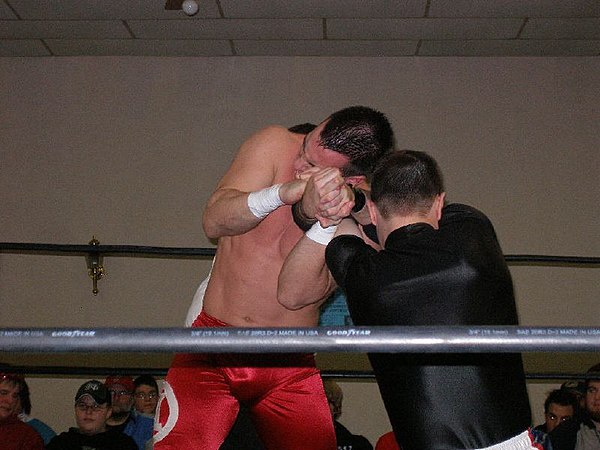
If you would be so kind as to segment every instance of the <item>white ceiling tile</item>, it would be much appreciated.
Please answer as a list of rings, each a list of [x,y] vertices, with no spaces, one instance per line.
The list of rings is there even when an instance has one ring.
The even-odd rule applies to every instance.
[[[127,29],[121,21],[5,21],[0,23],[0,38],[15,38],[19,39],[42,38],[121,38],[123,39],[132,38]]]
[[[415,54],[417,43],[416,41],[315,41],[300,41],[296,40],[290,41],[263,41],[249,40],[247,41],[234,41],[234,47],[237,56],[411,56]]]
[[[74,40],[62,39],[45,41],[55,56],[78,56],[82,55],[103,56],[228,56],[232,55],[231,47],[229,41],[187,40],[139,40],[135,39],[123,40]]]
[[[135,36],[139,38],[196,39],[318,39],[323,38],[323,25],[321,20],[316,19],[207,19],[190,21],[180,20],[158,21],[129,21],[128,23]]]
[[[578,19],[530,19],[526,24],[520,36],[521,38],[542,39],[600,39],[600,18],[582,18]]]
[[[51,20],[80,20],[91,19],[100,20],[123,19],[172,19],[188,17],[181,11],[164,10],[165,0],[9,0],[11,5],[20,17],[25,20],[36,20],[40,19]],[[218,7],[215,0],[197,0],[199,7],[199,12],[193,17],[215,18],[220,17]]]
[[[516,38],[523,21],[519,19],[331,19],[326,21],[327,31],[327,37],[331,39],[501,39]]]
[[[44,45],[42,41],[38,40],[0,40],[0,57],[23,57],[44,56],[48,56],[52,55]]]
[[[379,0],[341,0],[335,1],[315,0],[293,1],[269,0],[220,0],[223,12],[225,18],[291,18],[356,17],[423,17],[426,10],[427,0],[407,0],[401,1]]]
[[[594,56],[600,54],[600,41],[562,40],[469,40],[441,41],[422,41],[419,51],[419,56]]]
[[[431,0],[429,11],[429,17],[571,17],[600,16],[600,1],[596,0],[473,0]]]

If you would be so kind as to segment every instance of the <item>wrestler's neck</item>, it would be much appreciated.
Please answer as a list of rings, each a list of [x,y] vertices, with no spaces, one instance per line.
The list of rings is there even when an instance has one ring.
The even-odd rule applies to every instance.
[[[439,229],[439,224],[438,220],[432,220],[427,216],[416,215],[410,216],[394,217],[380,222],[377,227],[380,242],[385,242],[390,234],[394,231],[403,227],[419,223],[423,223],[431,225],[435,229]]]
[[[377,207],[370,201],[369,210],[371,216],[372,222],[376,225],[378,236],[380,242],[385,242],[390,233],[400,228],[418,223],[423,223],[428,224],[437,230],[439,227],[439,221],[441,217],[444,200],[444,193],[435,199],[428,212],[416,211],[406,214],[397,214],[384,218],[380,213]]]

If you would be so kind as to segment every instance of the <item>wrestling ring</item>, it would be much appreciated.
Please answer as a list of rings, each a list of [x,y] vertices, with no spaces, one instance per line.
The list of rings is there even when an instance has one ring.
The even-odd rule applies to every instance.
[[[167,353],[188,352],[221,353],[342,352],[400,353],[404,352],[419,353],[600,352],[600,327],[448,326],[381,327],[334,326],[330,327],[274,328],[226,328],[212,329],[164,328],[0,328],[0,351],[14,353],[71,353],[92,352],[115,353],[122,352]],[[71,245],[12,243],[0,243],[0,252],[8,253],[62,255],[80,255],[96,260],[103,256],[138,256],[159,255],[165,257],[214,257],[215,248],[188,248],[148,247],[125,245]],[[583,266],[599,267],[600,257],[588,257],[522,255],[506,255],[507,264]],[[33,367],[13,366],[12,371],[30,374],[57,374],[76,373],[81,374],[138,372],[142,369],[86,368],[48,367]],[[373,376],[370,372],[325,372],[325,376],[362,378]],[[528,378],[562,379],[573,378],[574,374],[554,374],[528,374]],[[143,368],[144,372],[162,375],[166,370]]]
[[[364,362],[365,353],[503,353],[510,352],[529,353],[534,357],[569,358],[578,353],[596,360],[600,350],[600,326],[575,327],[571,326],[523,326],[381,327],[327,326],[307,328],[120,328],[114,327],[0,328],[0,369],[28,377],[35,390],[42,392],[49,388],[69,392],[84,378],[102,379],[108,375],[131,375],[148,374],[160,379],[166,377],[168,362],[163,357],[182,352],[217,353],[254,353],[315,352],[323,359],[320,371],[323,377],[346,382],[344,388],[359,401],[366,396],[377,396],[373,371]],[[101,266],[103,257],[119,257],[185,259],[213,259],[215,248],[183,248],[122,245],[101,245],[92,242],[87,245],[70,245],[15,243],[0,243],[0,252],[22,255],[77,256],[85,257],[94,289],[101,277],[93,278]],[[600,266],[600,257],[586,257],[524,255],[505,255],[508,265],[580,268],[596,268]],[[533,385],[533,398],[551,383],[586,379],[592,376],[564,365],[554,364],[537,372],[526,371],[527,382]],[[49,401],[41,397],[36,406],[42,410],[68,409],[71,405],[56,393]],[[386,418],[378,419],[381,409],[376,402],[373,407],[372,430],[384,429]]]

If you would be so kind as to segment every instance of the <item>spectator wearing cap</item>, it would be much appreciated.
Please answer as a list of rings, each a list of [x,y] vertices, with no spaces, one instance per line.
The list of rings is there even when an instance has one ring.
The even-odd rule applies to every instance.
[[[585,404],[583,409],[576,420],[566,421],[555,428],[549,435],[554,450],[600,450],[600,364],[596,364],[588,369],[585,384]]]
[[[18,415],[19,419],[36,430],[40,435],[44,441],[44,445],[47,445],[56,434],[52,428],[42,421],[31,416],[31,412],[32,406],[30,396],[30,391],[26,381],[23,378],[23,385],[19,392]]]
[[[15,374],[5,373],[0,373],[0,448],[3,450],[44,450],[44,444],[40,435],[30,426],[22,422],[18,417],[20,406],[20,393],[23,389],[27,389],[23,377]]]
[[[100,381],[90,380],[83,384],[78,390],[75,397],[75,416],[77,427],[64,432],[53,438],[47,446],[47,450],[87,450],[91,449],[114,450],[137,450],[137,446],[131,437],[125,435],[115,430],[107,430],[106,421],[111,413],[111,396],[106,387]]]
[[[136,410],[139,414],[153,418],[157,407],[159,391],[157,382],[153,376],[146,374],[137,377],[134,381],[134,405]]]
[[[137,413],[133,406],[134,404],[134,397],[135,385],[132,377],[128,376],[110,376],[105,379],[105,384],[111,394],[112,406],[112,413],[107,422],[108,429],[115,429],[133,438],[137,445],[139,450],[144,450],[146,443],[152,438],[154,423],[153,419]]]

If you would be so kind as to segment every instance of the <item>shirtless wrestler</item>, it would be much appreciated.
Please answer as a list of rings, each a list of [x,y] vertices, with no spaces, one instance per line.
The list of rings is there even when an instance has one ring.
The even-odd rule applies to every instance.
[[[348,215],[354,204],[354,196],[348,186],[361,184],[379,158],[392,147],[393,139],[391,127],[383,114],[366,107],[350,107],[334,113],[306,135],[292,132],[279,126],[271,126],[257,132],[244,142],[230,167],[211,196],[204,211],[203,224],[206,236],[218,239],[217,253],[204,297],[203,309],[191,326],[198,327],[287,327],[316,326],[320,305],[334,287],[326,276],[293,289],[310,298],[305,307],[295,310],[286,309],[277,300],[278,276],[284,260],[303,235],[303,231],[293,221],[291,205],[301,201],[302,216],[320,219],[324,226]],[[240,402],[247,404],[260,437],[268,450],[332,450],[336,448],[334,430],[321,380],[312,354],[232,355],[185,354],[176,356],[167,376],[160,402],[154,439],[156,450],[189,448],[217,450],[235,421]]]

